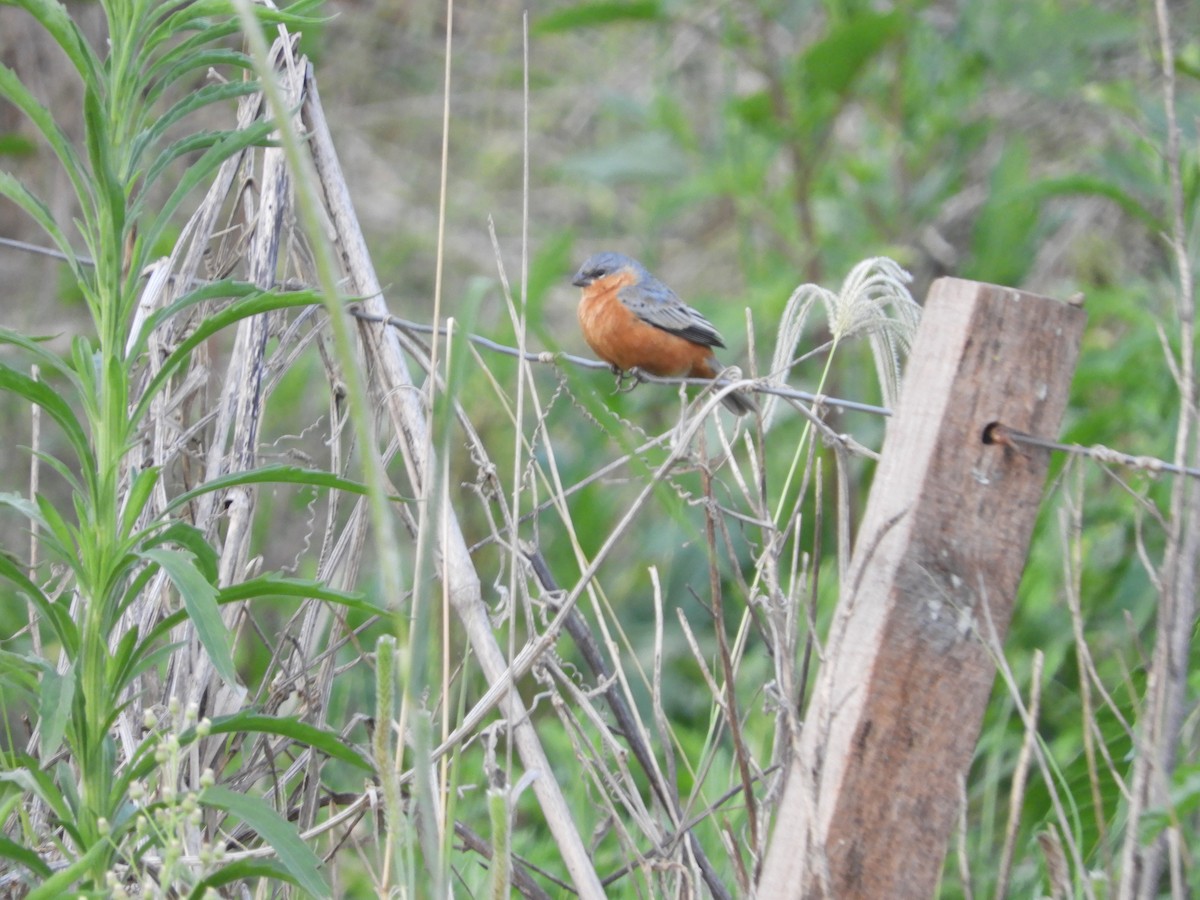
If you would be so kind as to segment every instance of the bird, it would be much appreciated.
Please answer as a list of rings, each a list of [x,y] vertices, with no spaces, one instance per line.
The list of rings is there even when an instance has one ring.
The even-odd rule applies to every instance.
[[[578,317],[585,341],[597,355],[621,374],[635,369],[662,377],[690,377],[715,379],[724,368],[715,358],[713,348],[724,348],[725,344],[719,332],[703,315],[683,302],[673,290],[654,276],[638,261],[620,253],[607,251],[593,254],[580,267],[570,283],[582,288]],[[744,394],[736,392],[722,396],[722,403],[738,417],[758,410],[756,404]]]

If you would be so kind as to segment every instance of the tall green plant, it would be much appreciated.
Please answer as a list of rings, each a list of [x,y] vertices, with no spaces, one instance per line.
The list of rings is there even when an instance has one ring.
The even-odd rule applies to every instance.
[[[39,101],[13,70],[0,65],[0,94],[32,122],[71,184],[75,208],[71,226],[57,220],[46,203],[11,174],[0,172],[0,192],[34,219],[60,252],[92,318],[94,334],[77,337],[64,357],[16,330],[0,330],[0,341],[23,350],[57,386],[0,363],[0,389],[41,408],[64,435],[71,455],[41,457],[69,486],[72,509],[61,509],[45,496],[0,495],[0,502],[37,524],[46,554],[68,571],[69,611],[9,556],[0,555],[0,573],[27,597],[59,653],[57,663],[32,655],[6,654],[8,681],[34,699],[40,737],[35,753],[10,752],[0,776],[0,802],[9,828],[0,853],[43,882],[30,896],[56,896],[66,889],[115,890],[152,855],[160,884],[196,887],[269,871],[315,894],[327,893],[315,856],[286,821],[263,802],[227,791],[209,773],[190,795],[176,794],[181,748],[215,732],[245,730],[282,734],[359,767],[367,761],[320,730],[293,720],[236,715],[214,722],[199,720],[195,709],[173,709],[163,722],[148,718],[133,753],[122,753],[112,733],[141,677],[171,651],[170,631],[188,618],[223,683],[238,686],[230,636],[219,605],[260,595],[313,597],[367,610],[358,597],[276,577],[220,588],[216,553],[200,529],[171,515],[198,492],[280,477],[328,488],[360,488],[333,476],[287,471],[243,473],[178,498],[162,512],[149,506],[163,476],[157,467],[138,469],[131,454],[156,397],[202,341],[241,318],[316,301],[310,293],[275,294],[230,281],[200,285],[143,321],[136,316],[145,267],[186,199],[236,153],[264,142],[275,125],[268,119],[239,130],[204,130],[194,124],[197,114],[259,90],[252,76],[197,85],[212,66],[251,73],[248,58],[230,45],[241,27],[225,0],[165,4],[148,0],[101,0],[108,32],[102,53],[90,44],[65,7],[53,0],[19,0],[61,50],[83,93],[83,140],[75,144],[54,111]],[[202,806],[237,816],[274,847],[279,863],[222,865],[219,853],[186,871],[178,867],[179,835],[194,827]],[[208,317],[166,358],[142,391],[133,379],[152,330],[172,316],[217,297],[229,300],[220,313]],[[184,609],[160,622],[122,623],[124,615],[153,578],[168,578]],[[262,21],[296,25],[312,3],[300,2],[283,12],[257,7]]]

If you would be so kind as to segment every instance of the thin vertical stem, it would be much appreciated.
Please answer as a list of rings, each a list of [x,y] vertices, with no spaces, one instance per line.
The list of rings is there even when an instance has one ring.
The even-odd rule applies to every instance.
[[[1167,849],[1165,832],[1148,847],[1143,846],[1140,822],[1145,810],[1166,804],[1169,784],[1177,763],[1179,738],[1185,717],[1191,634],[1195,622],[1198,554],[1200,550],[1200,498],[1192,479],[1180,478],[1173,485],[1154,654],[1147,683],[1146,715],[1138,733],[1127,830],[1122,851],[1119,897],[1125,900],[1155,894]],[[1180,466],[1196,460],[1195,436],[1196,410],[1195,360],[1195,302],[1191,263],[1187,248],[1184,198],[1180,162],[1180,132],[1176,114],[1175,67],[1168,8],[1165,0],[1155,0],[1156,22],[1160,40],[1162,83],[1166,131],[1164,153],[1168,178],[1172,225],[1168,240],[1175,255],[1178,281],[1176,305],[1180,334],[1180,353],[1177,370],[1181,406],[1175,446],[1175,463]]]

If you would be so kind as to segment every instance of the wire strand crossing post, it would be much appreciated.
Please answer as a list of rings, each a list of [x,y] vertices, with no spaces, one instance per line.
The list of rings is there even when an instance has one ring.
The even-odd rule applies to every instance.
[[[757,895],[764,898],[928,898],[936,887],[994,677],[993,648],[1006,634],[1046,476],[1049,450],[985,442],[984,431],[994,421],[1036,436],[1057,437],[1086,317],[1080,308],[1016,290],[956,279],[940,279],[931,288],[895,415],[889,423],[883,452],[828,639],[813,698],[798,738]]]

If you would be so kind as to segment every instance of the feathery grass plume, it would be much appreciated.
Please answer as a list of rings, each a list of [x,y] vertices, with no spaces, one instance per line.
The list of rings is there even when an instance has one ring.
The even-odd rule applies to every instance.
[[[910,274],[888,257],[875,257],[861,261],[849,272],[838,293],[814,284],[802,284],[791,295],[781,318],[778,340],[770,369],[772,377],[781,377],[793,365],[808,316],[817,300],[823,304],[832,336],[826,368],[819,384],[824,384],[834,352],[841,341],[864,334],[869,341],[886,405],[893,406],[898,396],[902,358],[909,350],[919,322],[921,309],[907,288],[912,279]],[[764,405],[764,418],[767,428],[771,424],[779,398],[769,395]]]

